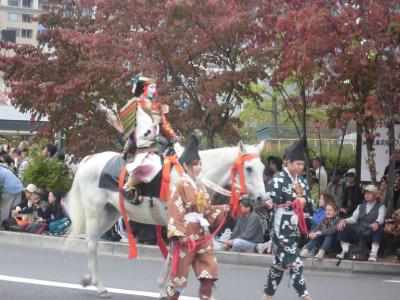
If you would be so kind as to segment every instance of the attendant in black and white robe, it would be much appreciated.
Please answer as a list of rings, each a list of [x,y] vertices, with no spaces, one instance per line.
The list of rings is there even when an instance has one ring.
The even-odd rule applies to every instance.
[[[298,226],[298,216],[294,211],[292,206],[279,207],[279,205],[287,204],[300,197],[303,206],[307,203],[312,203],[309,186],[306,181],[302,176],[304,168],[304,145],[303,141],[299,141],[290,148],[287,153],[288,165],[278,174],[273,177],[267,188],[274,206],[272,223],[271,238],[276,248],[273,265],[270,269],[265,286],[263,300],[272,299],[281,281],[285,269],[289,269],[291,280],[294,288],[302,299],[311,299],[306,289],[305,280],[303,274],[303,264],[300,255],[300,250],[297,246],[301,235]]]

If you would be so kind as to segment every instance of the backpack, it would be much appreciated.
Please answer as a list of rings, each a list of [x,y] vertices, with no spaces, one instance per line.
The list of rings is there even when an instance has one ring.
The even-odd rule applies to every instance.
[[[59,220],[54,221],[49,224],[49,230],[52,234],[56,234],[60,235],[64,234],[71,223],[70,219],[67,217],[66,217]]]
[[[101,238],[110,241],[115,241],[113,242],[120,241],[122,237],[121,236],[117,229],[117,224],[119,223],[115,223],[112,227],[101,236]]]
[[[353,260],[358,261],[367,261],[369,256],[369,251],[365,241],[363,240],[356,244],[352,244],[349,246],[349,250],[346,254],[345,259]]]

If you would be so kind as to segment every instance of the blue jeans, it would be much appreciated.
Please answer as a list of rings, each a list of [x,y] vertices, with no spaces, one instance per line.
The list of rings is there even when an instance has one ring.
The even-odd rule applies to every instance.
[[[255,252],[256,246],[257,244],[252,242],[237,238],[236,240],[235,238],[232,246],[232,250],[238,252]]]
[[[326,253],[328,252],[331,246],[333,240],[333,236],[332,235],[329,235],[325,236],[319,236],[314,239],[310,240],[305,246],[306,249],[310,251],[314,248],[320,245],[321,245],[320,249],[321,249]]]
[[[377,231],[372,231],[372,228],[369,233],[365,235],[360,235],[351,227],[347,225],[343,230],[338,232],[338,239],[341,241],[347,242],[352,244],[356,244],[360,241],[360,237],[362,237],[369,246],[372,243],[378,243],[380,244],[383,238],[383,234],[384,232],[382,227],[379,227]]]

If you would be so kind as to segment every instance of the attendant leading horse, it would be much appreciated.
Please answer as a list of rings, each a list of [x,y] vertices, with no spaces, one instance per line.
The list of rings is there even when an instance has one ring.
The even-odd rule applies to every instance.
[[[82,279],[82,286],[93,285],[97,287],[97,293],[99,297],[106,298],[110,296],[99,278],[98,259],[98,241],[101,235],[112,227],[121,214],[120,210],[118,193],[98,187],[100,175],[104,167],[109,160],[121,154],[114,152],[104,152],[93,155],[90,159],[85,159],[79,166],[74,179],[72,187],[67,196],[67,209],[72,225],[68,235],[66,247],[68,248],[79,235],[85,233],[88,247],[88,272]],[[259,154],[264,147],[264,141],[257,146],[244,145],[241,141],[237,147],[231,147],[201,151],[200,155],[203,166],[201,176],[222,187],[231,182],[231,169],[238,158],[251,154]],[[166,226],[166,201],[155,201],[145,196],[143,202],[137,206],[125,201],[125,206],[129,219],[140,223],[160,225]],[[243,161],[243,176],[248,195],[260,201],[264,200],[266,196],[263,180],[264,165],[258,155],[251,159]],[[179,178],[177,171],[173,168],[171,172],[171,179],[170,186],[172,187]],[[165,282],[165,276],[159,277],[164,279],[159,281],[160,289],[160,295],[164,294],[163,286]],[[239,183],[239,176],[235,176],[235,181]],[[164,267],[164,275],[166,271]]]

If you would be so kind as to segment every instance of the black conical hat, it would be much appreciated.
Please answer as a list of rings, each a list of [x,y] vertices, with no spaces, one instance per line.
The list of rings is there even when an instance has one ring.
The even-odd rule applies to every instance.
[[[286,159],[287,159],[290,161],[296,161],[300,160],[301,161],[305,161],[305,156],[304,152],[305,148],[305,143],[304,139],[301,139],[287,149],[286,155]]]
[[[200,157],[198,151],[198,142],[196,137],[194,136],[192,136],[188,142],[184,151],[181,156],[179,160],[181,164],[184,163],[188,164],[189,163],[192,161],[196,160],[200,160]]]

